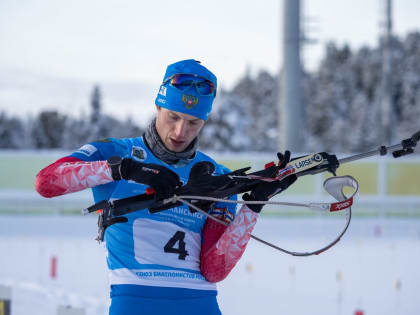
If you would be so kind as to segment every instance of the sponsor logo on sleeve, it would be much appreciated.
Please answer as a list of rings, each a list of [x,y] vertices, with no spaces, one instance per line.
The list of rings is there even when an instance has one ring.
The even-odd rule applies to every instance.
[[[76,153],[79,153],[85,155],[89,157],[97,151],[97,148],[94,146],[90,144],[85,144],[87,145],[83,145]]]
[[[142,161],[146,159],[147,155],[147,154],[144,148],[135,146],[134,147],[133,145],[131,154],[134,158]]]

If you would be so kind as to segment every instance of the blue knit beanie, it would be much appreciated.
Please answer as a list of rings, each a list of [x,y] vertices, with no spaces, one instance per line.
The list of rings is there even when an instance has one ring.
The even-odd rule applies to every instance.
[[[166,109],[191,115],[204,120],[207,120],[212,108],[212,104],[215,97],[215,92],[209,95],[200,95],[194,85],[184,91],[181,91],[171,85],[166,80],[175,74],[190,74],[211,81],[217,89],[217,79],[215,75],[205,67],[201,65],[198,61],[191,59],[187,60],[183,60],[172,64],[167,67],[162,84],[156,97],[155,104]]]

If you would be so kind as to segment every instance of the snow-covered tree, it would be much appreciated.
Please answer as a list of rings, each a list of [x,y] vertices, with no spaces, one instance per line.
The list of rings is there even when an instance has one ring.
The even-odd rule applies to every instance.
[[[395,41],[394,45],[393,64],[393,71],[394,77],[393,86],[393,101],[395,105],[395,113],[397,117],[397,124],[395,128],[397,132],[396,137],[401,138],[409,136],[414,132],[420,130],[420,32],[415,32],[407,35],[403,41]]]
[[[25,138],[25,130],[22,121],[17,118],[13,117],[8,117],[5,112],[0,112],[0,148],[11,148],[15,149],[23,147],[23,141],[21,140]]]
[[[90,101],[91,111],[91,120],[92,124],[94,124],[99,120],[102,113],[102,94],[101,89],[99,85],[95,85],[92,92]]]
[[[218,105],[216,110],[211,114],[210,119],[203,131],[200,141],[200,147],[215,150],[246,151],[270,151],[275,150],[276,145],[277,111],[277,98],[278,96],[277,79],[265,71],[262,71],[253,79],[248,72],[242,77],[231,91],[222,91]]]
[[[63,146],[62,140],[64,132],[65,124],[67,117],[63,115],[56,111],[42,111],[33,122],[31,136],[32,134],[33,143],[35,148],[62,148]]]
[[[310,133],[315,141],[307,144],[310,149],[319,149],[331,151],[356,151],[372,144],[376,138],[376,130],[373,121],[375,114],[377,96],[380,85],[380,54],[365,47],[353,54],[348,46],[338,47],[333,43],[329,43],[326,50],[326,54],[317,72],[311,76],[308,93],[307,104],[307,125]]]
[[[340,46],[334,43],[329,43],[318,69],[312,73],[303,73],[302,96],[305,112],[305,151],[353,152],[369,150],[378,146],[378,114],[383,97],[382,72],[382,59],[383,43],[380,41],[377,47],[364,47],[353,51],[346,45]],[[219,91],[213,111],[202,132],[199,144],[200,148],[222,151],[275,151],[277,147],[277,123],[278,119],[277,106],[280,91],[277,78],[266,71],[262,70],[254,76],[248,71],[240,78],[232,89]],[[16,118],[10,118],[4,113],[0,113],[0,147],[17,148],[23,147],[40,148],[63,148],[74,149],[87,142],[109,137],[127,137],[140,136],[145,131],[130,120],[122,121],[102,112],[102,92],[97,84],[93,89],[90,101],[90,115],[84,115],[80,118],[74,118],[63,115],[55,111],[44,111],[34,118],[23,120]],[[392,126],[395,139],[404,139],[420,129],[420,32],[413,32],[402,38],[394,37],[392,41],[392,77],[390,90],[395,121]]]

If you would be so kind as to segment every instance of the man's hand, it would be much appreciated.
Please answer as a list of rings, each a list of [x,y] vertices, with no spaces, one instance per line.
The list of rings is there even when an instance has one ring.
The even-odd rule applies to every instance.
[[[192,168],[189,175],[188,184],[190,188],[192,193],[199,194],[224,188],[226,186],[231,183],[231,181],[228,176],[222,175],[217,176],[213,175],[215,168],[214,164],[210,162],[206,161],[202,161],[195,164]]]
[[[141,163],[130,158],[123,158],[119,167],[111,167],[112,177],[115,179],[121,179],[130,180],[147,185],[153,188],[156,194],[156,200],[164,199],[173,196],[175,189],[182,185],[179,178],[178,174],[161,165]]]
[[[213,173],[216,167],[210,162],[206,161],[202,161],[195,164],[192,168],[190,172],[188,182],[187,184],[190,190],[191,194],[201,195],[201,194],[213,191],[222,188],[227,185],[231,182],[228,177],[223,175],[219,176],[214,176]],[[194,202],[194,205],[207,212],[208,212],[214,203],[215,202],[209,201],[201,200]],[[194,213],[196,210],[190,208],[190,211]]]
[[[294,174],[292,174],[280,181],[266,182],[262,182],[257,185],[250,193],[245,193],[242,197],[244,201],[267,201],[275,195],[285,190],[297,180],[297,176]],[[280,169],[284,168],[290,160],[290,151],[285,151],[284,155],[280,153],[277,154],[279,161],[279,165]],[[266,176],[274,178],[277,174],[278,167],[272,166],[264,170]],[[259,213],[264,205],[262,204],[247,204],[248,208],[249,208],[255,212]]]

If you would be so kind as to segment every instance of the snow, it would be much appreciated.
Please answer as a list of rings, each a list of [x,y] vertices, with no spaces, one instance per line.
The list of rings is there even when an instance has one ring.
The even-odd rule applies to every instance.
[[[219,305],[224,315],[243,314],[353,314],[358,308],[368,315],[405,314],[420,314],[420,305],[417,300],[420,275],[418,264],[420,256],[420,219],[389,219],[377,216],[377,218],[354,218],[348,232],[336,246],[321,255],[304,258],[288,256],[252,240],[241,260],[227,279],[219,284]],[[2,215],[0,219],[0,285],[12,286],[12,315],[38,315],[55,314],[60,304],[85,309],[87,315],[106,314],[109,301],[109,294],[105,256],[105,249],[94,240],[96,233],[96,216],[10,216]],[[341,219],[323,220],[319,218],[275,218],[261,217],[254,232],[257,236],[289,249],[316,247],[324,243],[329,230],[339,229],[343,225]],[[57,260],[57,277],[53,280],[50,275],[51,260],[54,256]]]

